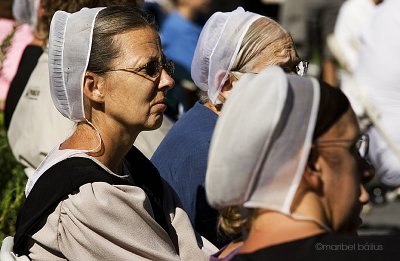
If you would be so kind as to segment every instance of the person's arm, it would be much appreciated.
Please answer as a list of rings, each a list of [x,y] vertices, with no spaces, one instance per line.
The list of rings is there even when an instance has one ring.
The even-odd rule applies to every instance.
[[[13,242],[14,238],[10,236],[9,236],[5,238],[4,239],[1,246],[0,253],[0,260],[5,261],[29,261],[30,259],[26,256],[17,256],[13,251],[13,247],[14,243]]]

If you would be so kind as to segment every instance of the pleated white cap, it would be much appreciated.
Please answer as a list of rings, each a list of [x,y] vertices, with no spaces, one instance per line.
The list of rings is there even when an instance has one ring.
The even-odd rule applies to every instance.
[[[219,209],[229,206],[237,205],[252,208],[264,208],[290,214],[290,207],[304,171],[312,143],[312,138],[318,112],[320,93],[319,84],[315,79],[285,74],[281,68],[272,65],[258,74],[245,74],[238,82],[224,106],[215,128],[209,152],[208,165],[205,183],[207,198],[211,206]]]
[[[203,91],[207,91],[210,99],[215,105],[217,98],[226,79],[236,59],[243,39],[252,23],[263,16],[251,12],[247,12],[240,7],[231,12],[216,12],[209,18],[202,30],[197,44],[192,62],[191,71],[192,78],[196,85]]]
[[[60,113],[64,116],[75,122],[84,121],[85,117],[83,103],[83,85],[84,77],[88,64],[91,50],[93,30],[95,19],[97,15],[104,7],[90,9],[84,8],[79,11],[72,14],[64,11],[57,11],[54,15],[51,23],[49,37],[49,63],[50,85],[53,102]]]

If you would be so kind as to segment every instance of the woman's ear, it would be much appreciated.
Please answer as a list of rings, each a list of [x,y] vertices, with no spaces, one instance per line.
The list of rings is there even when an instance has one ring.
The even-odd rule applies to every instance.
[[[308,162],[303,175],[303,178],[309,188],[315,191],[321,191],[322,189],[322,169],[321,164],[320,162],[321,158],[316,151],[312,150],[311,151],[309,157]]]
[[[219,94],[219,100],[223,103],[225,103],[227,98],[228,97],[231,90],[232,90],[233,86],[235,80],[233,79],[234,77],[230,74],[228,74],[228,76],[226,80],[223,85]]]
[[[101,76],[95,73],[88,71],[85,74],[84,78],[83,91],[84,95],[91,101],[98,103],[104,103],[104,92],[105,88],[104,86],[105,84],[104,77]]]

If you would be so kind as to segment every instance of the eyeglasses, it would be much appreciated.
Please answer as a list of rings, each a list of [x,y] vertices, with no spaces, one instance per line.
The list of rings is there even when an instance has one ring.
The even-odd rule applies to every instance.
[[[306,74],[308,70],[308,62],[306,61],[299,61],[295,66],[290,68],[283,66],[281,66],[286,73],[295,73],[299,76],[304,76],[304,74]]]
[[[308,62],[306,61],[300,61],[295,67],[296,73],[297,75],[302,76],[307,73],[308,69]]]
[[[302,76],[307,73],[308,69],[308,62],[306,61],[301,61],[293,68],[289,68],[282,66],[280,67],[287,73],[296,73],[298,76]],[[238,71],[230,71],[231,75],[237,80],[239,80],[242,75],[246,73]],[[258,73],[251,72],[247,72],[247,73],[258,74]]]
[[[172,77],[174,75],[175,67],[174,63],[169,60],[164,62],[155,61],[151,61],[142,66],[135,68],[126,68],[114,69],[105,71],[103,72],[118,71],[123,71],[133,73],[143,77],[152,81],[156,79],[160,76],[163,69],[167,72],[168,75]]]
[[[356,141],[352,140],[343,139],[327,140],[317,140],[314,144],[314,146],[318,147],[333,146],[341,146],[353,143],[350,148],[356,152],[357,152],[357,156],[361,159],[366,159],[367,155],[368,155],[369,145],[369,138],[368,134],[361,134],[357,140]]]

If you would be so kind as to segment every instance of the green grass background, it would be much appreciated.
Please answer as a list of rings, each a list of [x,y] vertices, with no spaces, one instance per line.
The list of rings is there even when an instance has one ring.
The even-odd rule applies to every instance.
[[[6,132],[3,126],[3,112],[0,111],[0,241],[1,243],[6,236],[15,234],[15,224],[18,211],[24,199],[24,192],[27,179],[22,167],[17,163],[10,149],[7,141]]]

